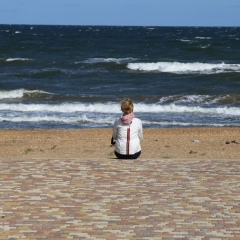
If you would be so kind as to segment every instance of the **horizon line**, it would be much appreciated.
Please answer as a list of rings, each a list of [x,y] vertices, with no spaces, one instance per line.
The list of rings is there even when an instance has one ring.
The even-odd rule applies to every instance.
[[[191,25],[109,25],[95,24],[97,25],[91,24],[84,24],[80,25],[76,24],[41,24],[33,23],[35,24],[25,23],[0,23],[0,25],[8,25],[13,26],[11,25],[22,26],[20,25],[29,26],[73,26],[78,27],[76,26],[83,27],[87,27],[91,26],[98,27],[187,27],[204,28],[208,28],[206,27],[213,28],[225,28],[232,27],[236,28],[240,27],[240,26],[234,26],[236,25],[228,26],[220,26],[222,25],[211,26]]]

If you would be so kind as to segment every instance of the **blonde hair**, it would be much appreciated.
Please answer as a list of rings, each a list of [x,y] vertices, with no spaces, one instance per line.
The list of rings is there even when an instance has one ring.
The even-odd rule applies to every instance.
[[[130,98],[128,98],[124,99],[121,103],[121,109],[124,114],[128,114],[133,112],[133,111],[134,106]]]

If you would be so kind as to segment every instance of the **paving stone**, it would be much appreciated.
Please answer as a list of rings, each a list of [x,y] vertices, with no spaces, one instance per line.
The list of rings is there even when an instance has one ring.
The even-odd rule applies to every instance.
[[[173,160],[169,159],[159,160],[147,160],[141,159],[134,161],[121,161],[109,159],[97,159],[93,160],[81,159],[36,159],[29,161],[0,162],[1,173],[0,178],[0,239],[90,239],[197,239],[240,239],[240,160]]]

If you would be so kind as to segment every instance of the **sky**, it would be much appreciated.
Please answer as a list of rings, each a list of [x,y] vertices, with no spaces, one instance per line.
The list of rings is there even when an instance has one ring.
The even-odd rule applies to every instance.
[[[240,0],[0,0],[0,24],[25,24],[34,25],[38,24],[49,25],[95,25],[128,26],[240,26]]]

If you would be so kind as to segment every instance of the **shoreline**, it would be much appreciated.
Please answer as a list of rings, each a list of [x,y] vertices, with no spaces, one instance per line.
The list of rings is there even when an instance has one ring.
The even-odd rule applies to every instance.
[[[1,146],[0,157],[0,161],[23,160],[38,158],[73,158],[96,159],[100,158],[115,159],[114,151],[114,147],[110,147],[112,128],[87,128],[85,129],[43,129],[13,130],[15,129],[0,130],[0,142]],[[219,160],[230,159],[239,159],[240,153],[240,128],[232,127],[221,127],[207,128],[143,128],[144,139],[141,144],[142,148],[142,153],[139,159],[204,159],[215,159]]]

